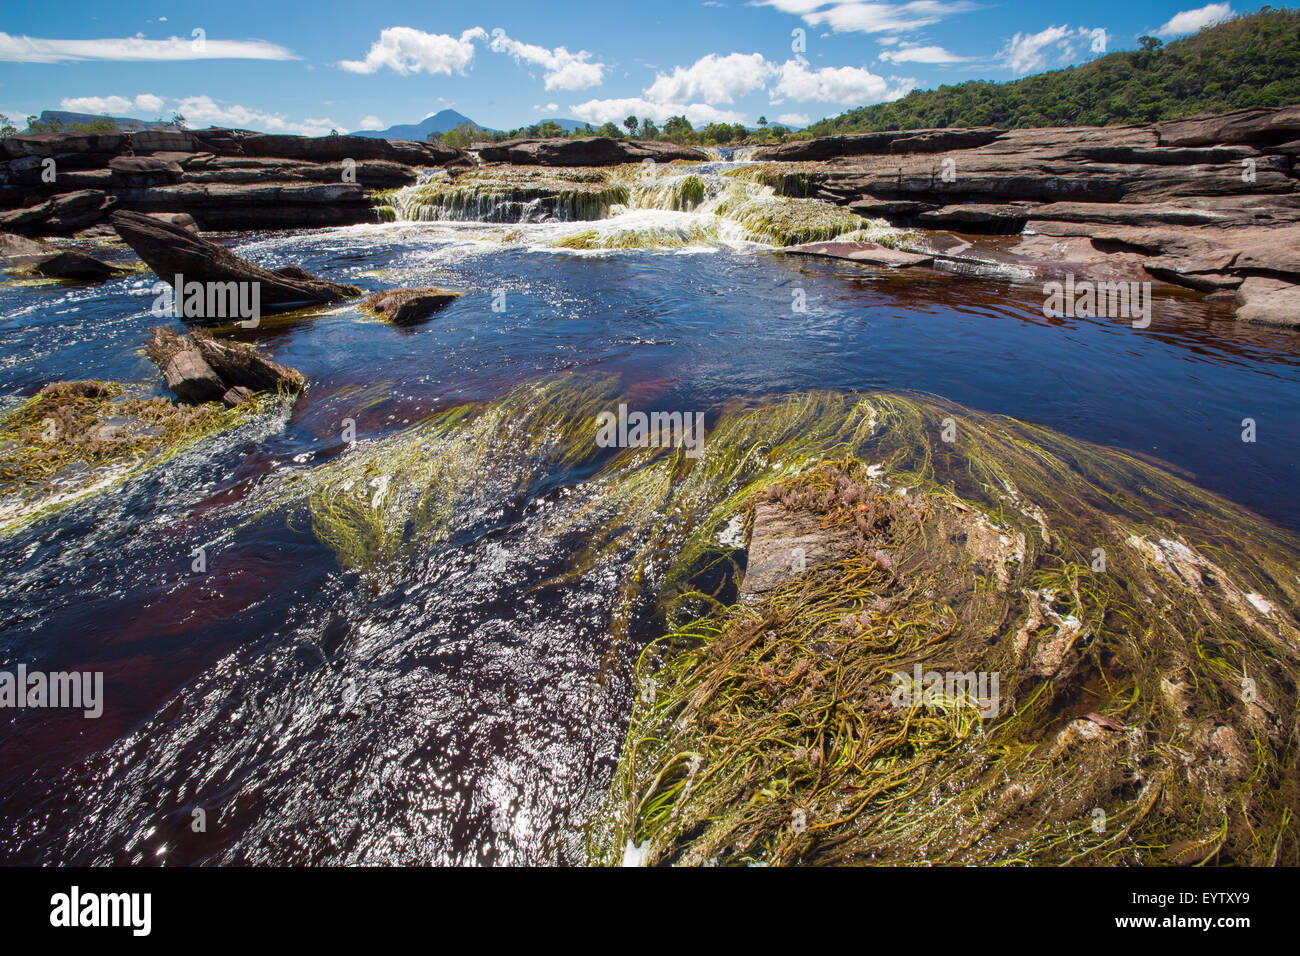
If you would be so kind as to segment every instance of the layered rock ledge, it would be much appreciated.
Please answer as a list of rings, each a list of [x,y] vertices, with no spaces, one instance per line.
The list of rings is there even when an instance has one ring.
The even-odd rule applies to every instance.
[[[1300,105],[1279,109],[1254,109],[1145,126],[1032,129],[910,130],[829,137],[764,148],[755,155],[760,161],[799,162],[798,176],[771,176],[776,191],[819,198],[900,225],[961,232],[1026,236],[1023,244],[1012,251],[1034,275],[1045,260],[1090,274],[1093,269],[1155,279],[1237,300],[1242,320],[1300,326],[1294,290],[1300,282],[1300,186],[1294,161],[1300,152]]]
[[[468,166],[474,162],[463,150],[437,144],[343,136],[306,137],[217,129],[33,134],[5,137],[0,146],[0,230],[27,235],[70,235],[103,223],[114,209],[161,214],[189,214],[203,230],[269,229],[340,225],[373,221],[371,190],[414,184],[421,168]]]

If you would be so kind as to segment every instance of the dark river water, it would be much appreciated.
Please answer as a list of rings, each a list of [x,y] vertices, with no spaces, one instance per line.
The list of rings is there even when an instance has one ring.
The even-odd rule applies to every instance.
[[[608,608],[621,580],[616,566],[546,586],[579,544],[535,534],[542,513],[582,474],[555,474],[526,497],[504,497],[403,569],[395,585],[380,587],[345,569],[300,517],[276,511],[236,526],[229,507],[270,476],[342,455],[342,419],[353,418],[360,442],[377,439],[450,404],[496,398],[517,384],[571,371],[620,374],[625,390],[657,408],[705,411],[732,397],[814,389],[917,390],[1141,454],[1291,530],[1300,531],[1300,502],[1293,493],[1300,464],[1300,336],[1238,325],[1229,307],[1158,289],[1150,329],[1113,319],[1044,319],[1041,286],[929,274],[895,275],[748,246],[579,254],[490,241],[483,225],[400,224],[228,238],[245,255],[273,268],[288,264],[369,289],[438,283],[467,293],[426,324],[397,329],[346,306],[248,333],[311,382],[291,412],[212,441],[102,495],[0,539],[0,668],[104,671],[105,711],[97,721],[55,710],[0,710],[0,861],[30,863],[500,863],[582,859],[582,827],[599,809],[628,719],[628,667],[653,627],[638,617],[629,642],[612,640]],[[153,280],[137,276],[93,287],[0,287],[0,393],[8,403],[60,378],[159,382],[143,352]],[[211,542],[206,574],[191,572],[192,549]],[[1257,442],[1242,442],[1244,418],[1256,421]]]

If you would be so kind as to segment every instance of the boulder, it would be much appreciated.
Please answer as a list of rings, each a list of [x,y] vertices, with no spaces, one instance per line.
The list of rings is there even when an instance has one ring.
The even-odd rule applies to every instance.
[[[388,290],[375,293],[363,300],[362,306],[395,324],[405,324],[425,319],[461,295],[461,293],[435,287],[420,287]]]
[[[305,383],[300,373],[267,358],[249,344],[219,342],[203,331],[183,335],[165,325],[153,328],[153,336],[146,348],[146,354],[163,372],[168,387],[183,403],[194,404],[220,400],[231,406],[238,404],[260,391],[299,391]]]
[[[8,233],[0,233],[0,258],[33,256],[46,254],[50,250],[43,243],[21,236]]]
[[[361,294],[358,288],[312,277],[300,270],[292,275],[265,269],[239,257],[228,249],[194,235],[184,228],[137,212],[120,211],[113,214],[110,221],[120,236],[159,277],[171,283],[180,274],[186,282],[258,282],[261,307],[266,310],[281,309],[337,301]]]
[[[29,156],[43,157],[56,157],[67,154],[93,154],[114,155],[124,150],[129,144],[129,134],[115,131],[107,132],[58,132],[14,135],[3,139],[3,148],[6,155],[12,159]]]
[[[1157,124],[1159,139],[1161,146],[1202,146],[1239,143],[1278,144],[1295,139],[1300,132],[1300,105],[1274,109],[1247,109],[1216,115],[1204,115]]]
[[[117,198],[97,190],[80,190],[57,195],[49,199],[31,206],[0,213],[0,230],[7,230],[27,234],[71,234],[101,220],[117,203]]]
[[[1247,277],[1236,292],[1237,317],[1240,321],[1293,328],[1300,328],[1300,286],[1277,279],[1261,277]]]
[[[98,281],[110,278],[123,270],[78,250],[65,250],[41,262],[35,267],[35,271],[41,275],[49,277],[87,281]]]

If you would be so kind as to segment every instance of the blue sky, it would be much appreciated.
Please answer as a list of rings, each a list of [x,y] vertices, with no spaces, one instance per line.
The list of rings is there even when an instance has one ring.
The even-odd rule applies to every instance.
[[[753,123],[759,116],[797,126],[860,105],[897,98],[909,90],[977,78],[1005,80],[1090,59],[1104,51],[1133,48],[1143,32],[1175,38],[1232,13],[1253,12],[1263,3],[1135,2],[1108,0],[1066,5],[1020,0],[901,0],[889,3],[836,0],[656,0],[652,2],[488,0],[467,3],[354,0],[120,3],[86,2],[9,4],[0,18],[0,111],[15,119],[49,108],[153,118],[181,112],[192,126],[222,125],[310,134],[413,123],[440,109],[452,107],[486,126],[509,129],[552,116],[619,122],[629,113],[658,120],[682,112],[697,124],[712,121]]]

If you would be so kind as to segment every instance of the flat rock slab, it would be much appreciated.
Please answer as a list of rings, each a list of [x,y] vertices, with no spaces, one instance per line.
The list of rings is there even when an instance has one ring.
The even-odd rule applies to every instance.
[[[896,250],[874,243],[862,241],[854,242],[843,242],[826,241],[798,245],[787,248],[786,252],[843,259],[864,264],[900,268],[933,265],[934,256]]]
[[[1238,320],[1259,324],[1296,328],[1300,328],[1300,286],[1271,278],[1247,277],[1235,293],[1238,306],[1236,313]]]
[[[739,600],[744,604],[760,600],[805,570],[842,560],[854,552],[855,542],[852,530],[841,527],[825,527],[816,515],[805,511],[791,512],[779,503],[761,502],[755,508],[749,545],[747,567],[740,589]]]
[[[388,290],[372,294],[362,302],[363,307],[396,324],[405,324],[425,319],[461,295],[461,293],[437,287],[413,288]]]

